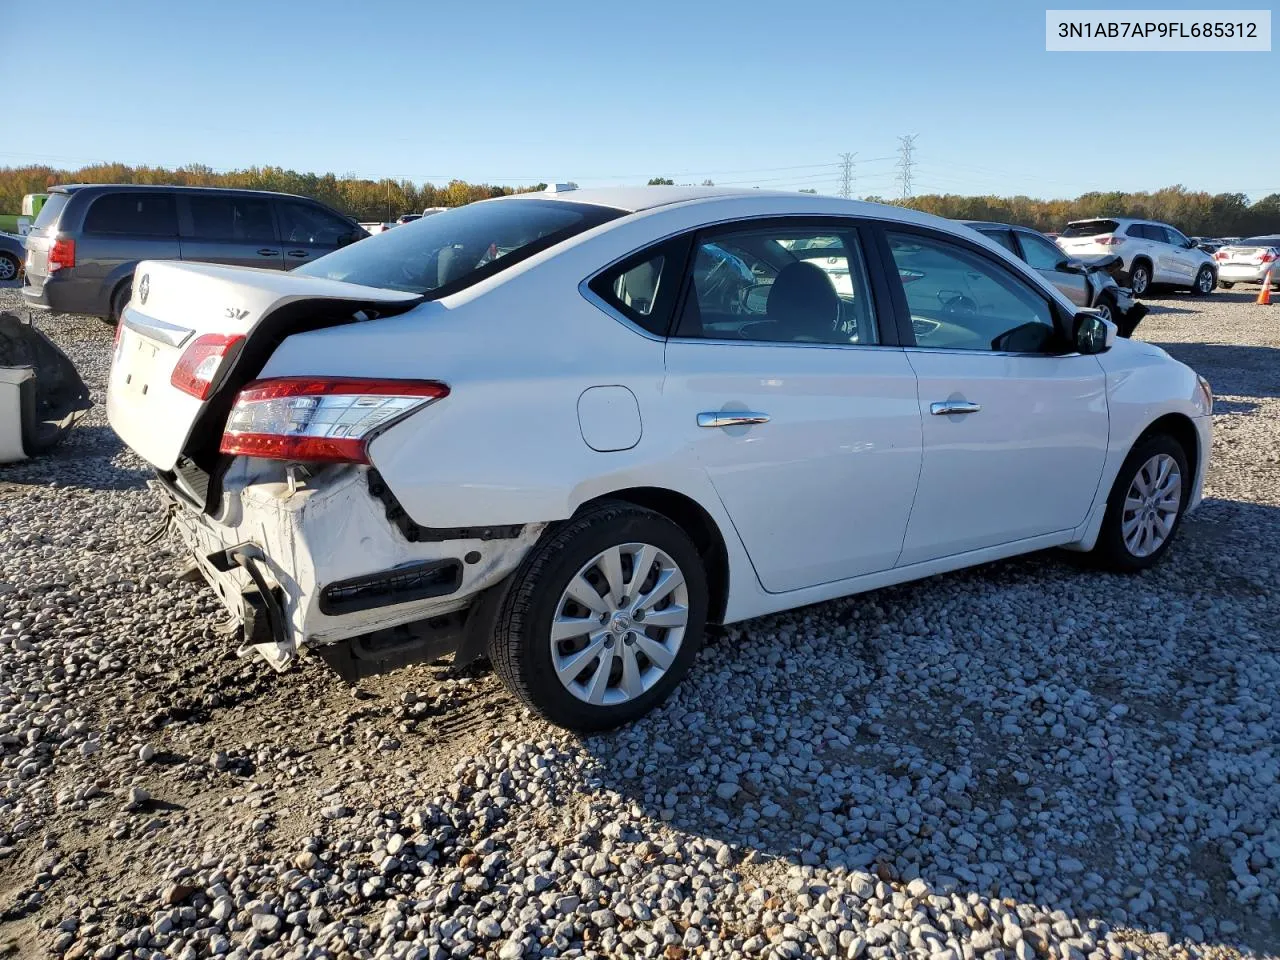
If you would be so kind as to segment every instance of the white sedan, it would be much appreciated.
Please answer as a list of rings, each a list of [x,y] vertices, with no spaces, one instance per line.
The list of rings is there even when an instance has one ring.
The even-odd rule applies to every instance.
[[[963,226],[909,210],[800,194],[651,187],[517,195],[449,210],[342,249],[287,274],[197,263],[141,263],[119,331],[109,383],[108,414],[115,431],[156,469],[155,487],[196,562],[256,650],[278,668],[315,652],[352,677],[451,652],[461,661],[487,653],[510,688],[541,717],[575,729],[603,729],[638,717],[662,701],[692,664],[708,622],[727,623],[1049,547],[1086,551],[1112,570],[1143,570],[1167,553],[1184,515],[1198,505],[1210,450],[1210,387],[1153,345],[1116,339],[1113,325],[1077,307],[1007,251]]]

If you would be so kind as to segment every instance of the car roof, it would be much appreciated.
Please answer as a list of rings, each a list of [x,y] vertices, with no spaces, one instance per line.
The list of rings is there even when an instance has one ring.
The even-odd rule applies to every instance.
[[[80,183],[78,184],[55,185],[47,188],[47,192],[72,194],[89,190],[113,191],[120,190],[149,192],[154,191],[175,191],[189,193],[225,194],[227,193],[257,195],[268,197],[288,197],[292,199],[308,200],[319,202],[307,197],[275,191],[267,191],[229,187],[218,187],[152,184],[110,183]]]
[[[999,222],[965,220],[960,222],[967,226],[975,229],[984,228],[994,228],[1012,230],[1021,230],[1036,233],[1040,232],[1032,228],[1020,225]]]
[[[765,190],[691,185],[687,186],[624,186],[521,193],[504,199],[547,199],[602,206],[632,212],[636,212],[679,203],[749,197],[803,196],[813,198],[818,196],[787,191]]]

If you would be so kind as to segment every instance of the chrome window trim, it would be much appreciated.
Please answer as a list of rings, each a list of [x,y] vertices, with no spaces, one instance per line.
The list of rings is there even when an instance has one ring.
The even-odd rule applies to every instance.
[[[176,347],[180,347],[195,334],[194,330],[146,316],[126,305],[121,321],[126,328],[148,338]]]

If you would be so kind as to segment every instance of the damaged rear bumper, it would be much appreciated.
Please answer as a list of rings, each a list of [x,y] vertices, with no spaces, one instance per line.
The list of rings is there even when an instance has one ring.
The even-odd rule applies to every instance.
[[[388,516],[387,506],[370,491],[370,470],[354,467],[329,467],[302,481],[287,479],[280,464],[238,459],[224,480],[222,499],[213,517],[196,508],[165,479],[151,481],[188,551],[233,618],[244,628],[244,653],[253,648],[279,670],[308,650],[355,656],[357,668],[384,659],[393,665],[456,651],[466,638],[460,627],[478,597],[505,581],[540,535],[545,524],[526,524],[500,539],[465,538],[412,542]]]

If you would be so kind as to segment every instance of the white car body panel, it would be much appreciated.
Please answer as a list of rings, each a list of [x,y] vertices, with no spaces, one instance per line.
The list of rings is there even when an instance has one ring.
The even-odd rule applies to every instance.
[[[1117,469],[1141,431],[1164,414],[1192,417],[1202,442],[1193,503],[1208,455],[1209,423],[1194,373],[1155,348],[1121,339],[1101,356],[1036,357],[906,348],[667,340],[643,331],[584,292],[583,283],[606,266],[662,239],[718,222],[789,215],[869,217],[924,226],[978,243],[1070,314],[1076,309],[1045,279],[976,231],[914,211],[814,196],[724,190],[641,188],[564,193],[564,200],[627,207],[661,202],[567,240],[460,291],[386,318],[288,335],[258,374],[431,379],[449,384],[450,394],[377,434],[368,447],[371,464],[412,523],[436,529],[526,525],[518,539],[408,542],[369,491],[369,468],[344,468],[342,483],[294,489],[279,470],[239,467],[212,516],[183,512],[184,535],[197,554],[251,540],[268,556],[270,576],[284,591],[293,638],[265,655],[282,666],[303,646],[327,643],[457,608],[513,569],[544,528],[596,498],[647,487],[678,494],[701,506],[723,539],[730,580],[722,620],[730,622],[1054,545],[1091,546]],[[206,265],[149,263],[151,301],[137,307],[144,317],[186,315],[198,331],[243,332],[291,299],[377,300],[404,305],[415,296],[285,273]],[[472,552],[484,557],[455,596],[327,619],[316,612],[314,595],[323,584],[417,560]],[[113,364],[108,417],[127,443],[164,472],[182,451],[199,403],[167,385],[178,348],[154,360],[162,403],[129,392],[127,363]],[[765,425],[699,429],[696,414],[738,408],[769,415]],[[955,393],[983,404],[982,413],[967,417],[931,416],[928,405]],[[233,614],[243,574],[216,574]],[[140,332],[124,330],[121,354],[139,349]]]
[[[142,261],[135,271],[130,301],[123,313],[108,385],[108,421],[117,434],[140,455],[161,470],[173,469],[203,402],[171,385],[171,376],[182,355],[199,334],[247,334],[270,312],[298,299],[330,299],[396,303],[418,299],[412,295],[303,276],[296,273],[202,263]]]
[[[906,352],[918,377],[925,450],[923,467],[900,563],[906,565],[1044,535],[1070,532],[1086,518],[1096,494],[1107,445],[1108,415],[1103,371],[1094,356],[1045,357],[966,351],[914,350]],[[930,415],[932,402],[969,401],[982,406],[977,414]]]
[[[0,463],[13,463],[26,459],[22,433],[22,384],[36,375],[32,367],[0,367]]]

